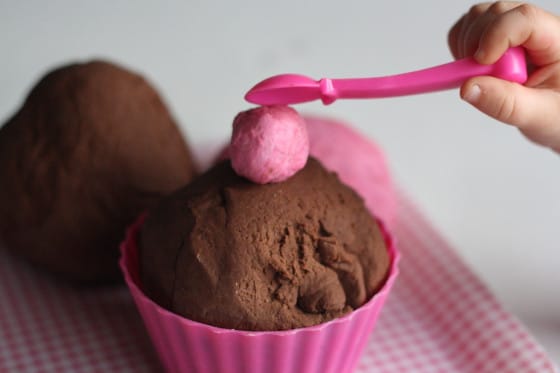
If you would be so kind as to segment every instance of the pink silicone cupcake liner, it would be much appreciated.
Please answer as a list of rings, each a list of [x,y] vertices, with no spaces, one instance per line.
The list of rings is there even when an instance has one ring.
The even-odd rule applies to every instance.
[[[399,254],[390,235],[382,228],[391,258],[390,272],[387,280],[382,289],[360,308],[344,316],[316,326],[283,331],[264,331],[254,332],[219,328],[190,320],[175,314],[162,308],[146,296],[141,289],[138,270],[137,235],[146,216],[142,216],[128,229],[125,241],[121,245],[121,255],[120,265],[129,288],[163,364],[168,372],[209,373],[229,372],[234,373],[291,373],[295,372],[318,373],[343,373],[353,371],[372,331],[375,323],[398,274]]]

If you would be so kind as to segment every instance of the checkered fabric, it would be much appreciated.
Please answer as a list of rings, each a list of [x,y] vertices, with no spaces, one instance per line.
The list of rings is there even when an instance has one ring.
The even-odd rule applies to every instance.
[[[435,373],[440,372],[487,372],[522,373],[557,372],[554,364],[524,327],[501,306],[479,279],[475,276],[407,198],[400,196],[399,219],[396,231],[397,243],[402,254],[401,274],[359,363],[357,372]],[[159,372],[161,369],[139,316],[124,285],[116,288],[96,289],[76,289],[55,281],[0,250],[0,372]]]

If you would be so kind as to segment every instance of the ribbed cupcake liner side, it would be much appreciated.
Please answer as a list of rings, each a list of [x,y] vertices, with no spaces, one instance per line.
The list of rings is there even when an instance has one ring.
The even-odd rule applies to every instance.
[[[143,221],[142,217],[127,233],[126,241],[121,245],[122,257],[120,263],[127,283],[155,347],[167,371],[175,373],[205,373],[209,372],[248,373],[343,373],[350,372],[354,369],[372,331],[381,309],[397,276],[399,255],[389,235],[384,232],[391,257],[390,273],[385,285],[374,297],[363,306],[347,315],[316,326],[284,331],[255,332],[223,329],[186,319],[162,308],[144,295],[140,288],[136,236]]]

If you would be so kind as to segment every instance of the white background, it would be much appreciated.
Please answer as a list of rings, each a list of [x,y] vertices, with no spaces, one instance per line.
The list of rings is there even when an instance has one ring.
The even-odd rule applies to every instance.
[[[206,144],[226,140],[233,116],[250,106],[242,100],[243,93],[260,79],[279,73],[294,72],[316,77],[359,77],[398,73],[450,61],[446,40],[447,30],[473,3],[461,0],[389,1],[222,1],[193,0],[180,2],[114,1],[109,2],[47,1],[11,2],[0,0],[0,118],[2,122],[17,109],[30,88],[45,71],[61,64],[93,58],[108,58],[143,73],[158,87],[191,143]],[[556,361],[560,358],[560,156],[528,142],[516,130],[485,117],[460,100],[456,90],[441,93],[393,99],[348,102],[342,101],[326,107],[318,103],[298,106],[298,110],[333,116],[347,120],[376,141],[385,149],[397,182],[409,193],[435,225],[490,287],[504,304],[527,325]],[[560,1],[543,0],[535,3],[560,15]]]

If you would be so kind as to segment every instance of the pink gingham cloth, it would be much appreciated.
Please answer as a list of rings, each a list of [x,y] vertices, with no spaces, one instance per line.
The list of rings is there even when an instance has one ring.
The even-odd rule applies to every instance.
[[[524,327],[501,306],[479,279],[475,276],[407,198],[401,195],[399,203],[399,218],[395,232],[402,256],[400,276],[358,365],[356,372],[428,372],[485,372],[524,373],[557,372],[555,365]],[[132,300],[124,286],[102,289],[76,289],[56,282],[0,250],[0,372],[160,372],[161,368]]]

